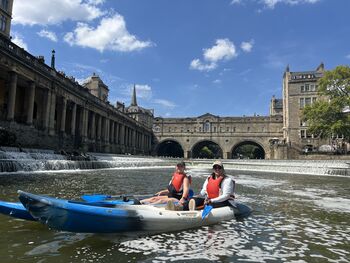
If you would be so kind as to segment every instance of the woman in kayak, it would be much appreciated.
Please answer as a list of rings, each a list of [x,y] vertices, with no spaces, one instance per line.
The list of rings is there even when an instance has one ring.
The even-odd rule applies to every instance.
[[[170,200],[178,202],[182,205],[188,202],[189,196],[190,191],[191,177],[184,172],[186,167],[184,162],[178,162],[175,168],[175,171],[169,184],[167,189],[157,192],[155,196],[151,198],[145,199],[140,201],[141,204],[155,204],[166,203]]]
[[[224,167],[221,161],[215,161],[213,164],[213,170],[212,174],[208,177],[204,183],[201,191],[199,195],[191,199],[188,204],[185,205],[184,210],[195,210],[196,208],[203,207],[203,205],[210,205],[214,208],[219,207],[230,205],[229,201],[234,199],[234,195],[235,181],[226,175],[225,172]]]

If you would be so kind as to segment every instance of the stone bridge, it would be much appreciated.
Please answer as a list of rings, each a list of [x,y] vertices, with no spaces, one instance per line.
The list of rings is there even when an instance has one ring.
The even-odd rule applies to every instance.
[[[257,158],[266,159],[282,159],[286,158],[282,129],[283,125],[283,121],[282,116],[262,116],[240,117],[224,117],[216,116],[208,113],[195,118],[155,118],[153,125],[153,129],[156,139],[154,150],[155,154],[161,156],[174,156],[188,158],[198,158],[198,149],[202,148],[209,145],[213,145],[219,150],[214,158],[222,158],[227,159],[240,157],[236,151],[238,147],[245,145],[253,145],[257,150]]]

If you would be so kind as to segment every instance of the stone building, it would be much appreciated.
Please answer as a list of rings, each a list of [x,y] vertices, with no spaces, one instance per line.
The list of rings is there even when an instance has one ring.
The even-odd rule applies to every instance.
[[[305,149],[310,149],[317,148],[322,144],[326,144],[328,143],[315,137],[314,135],[307,132],[307,122],[302,121],[301,116],[301,111],[305,106],[310,105],[316,101],[319,96],[317,92],[318,86],[318,81],[323,75],[325,70],[322,62],[314,71],[291,72],[288,65],[285,71],[283,77],[283,132],[283,137],[289,146],[299,152]]]
[[[43,56],[35,57],[10,41],[10,29],[13,0],[0,0],[0,6],[1,24],[0,33],[0,127],[17,136],[17,144],[25,147],[44,148],[69,151],[74,150],[140,154],[151,154],[152,128],[134,119],[124,112],[110,104],[108,100],[108,88],[97,75],[93,74],[82,87],[74,78],[66,76],[64,72],[55,70],[55,51],[52,51],[51,66],[46,65]]]
[[[0,35],[10,38],[10,33],[11,21],[13,4],[13,0],[1,0],[0,3]]]
[[[192,118],[164,118],[158,117],[154,119],[153,130],[157,140],[155,150],[156,154],[165,155],[170,146],[176,148],[185,158],[194,157],[198,157],[196,153],[200,147],[212,144],[219,148],[220,153],[218,157],[227,159],[236,157],[235,150],[240,146],[247,144],[257,146],[261,153],[261,158],[283,158],[284,147],[280,147],[277,152],[271,145],[271,139],[275,139],[280,145],[283,140],[283,135],[282,131],[283,123],[282,115],[268,116],[230,117],[224,117],[216,116],[208,113],[201,116]]]
[[[283,76],[282,99],[278,99],[273,96],[270,102],[269,116],[231,117],[225,117],[215,116],[208,113],[204,115],[194,118],[163,118],[159,117],[154,120],[153,130],[156,137],[156,143],[155,152],[158,154],[164,154],[171,153],[170,145],[177,149],[177,153],[182,152],[185,157],[193,157],[197,147],[213,143],[222,151],[221,158],[232,158],[236,157],[235,149],[240,146],[247,144],[257,146],[263,154],[259,155],[264,158],[275,159],[283,159],[296,158],[306,149],[316,149],[323,144],[327,144],[327,141],[318,139],[312,134],[308,134],[307,129],[307,123],[301,120],[301,110],[307,105],[314,103],[319,97],[317,90],[318,86],[317,82],[322,77],[325,70],[322,62],[315,71],[291,72],[287,66]]]
[[[83,84],[84,87],[88,89],[91,94],[97,97],[101,100],[107,102],[108,98],[109,91],[108,86],[104,84],[100,77],[94,73],[93,74],[93,75],[86,80]]]

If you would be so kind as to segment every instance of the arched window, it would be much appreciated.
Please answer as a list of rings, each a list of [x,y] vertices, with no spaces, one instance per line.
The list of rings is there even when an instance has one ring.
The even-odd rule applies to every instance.
[[[206,132],[210,132],[211,130],[211,125],[209,121],[206,121],[204,124],[204,126],[203,131]]]

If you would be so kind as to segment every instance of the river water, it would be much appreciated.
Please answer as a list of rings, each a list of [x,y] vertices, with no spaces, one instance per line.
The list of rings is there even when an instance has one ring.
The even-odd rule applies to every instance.
[[[235,219],[217,225],[183,231],[151,235],[118,235],[114,234],[104,235],[71,233],[54,231],[39,223],[20,220],[0,215],[0,260],[5,263],[16,262],[299,262],[350,262],[350,177],[273,173],[235,171],[227,169],[227,173],[235,177],[237,186],[236,191],[238,200],[250,206],[254,211],[249,217],[239,221]],[[142,167],[56,172],[45,171],[38,173],[33,172],[8,174],[0,174],[0,200],[17,201],[17,189],[40,194],[47,194],[62,198],[77,199],[83,194],[92,193],[124,194],[131,193],[139,194],[152,193],[164,188],[169,182],[173,167]],[[187,169],[193,178],[193,188],[197,193],[210,170],[194,166]]]

